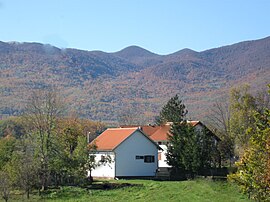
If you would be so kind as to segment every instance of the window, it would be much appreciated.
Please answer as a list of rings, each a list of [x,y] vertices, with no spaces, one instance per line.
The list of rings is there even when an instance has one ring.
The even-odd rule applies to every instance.
[[[146,155],[145,157],[144,155],[144,162],[147,163],[151,163],[155,162],[155,160],[154,156],[150,155]]]
[[[144,156],[138,156],[138,154],[135,158],[138,160],[139,159],[144,159]]]

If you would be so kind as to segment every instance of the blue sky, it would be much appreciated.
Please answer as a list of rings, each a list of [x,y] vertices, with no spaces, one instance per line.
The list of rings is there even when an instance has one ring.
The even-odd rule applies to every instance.
[[[113,52],[118,51],[130,45],[137,45],[156,53],[161,54],[166,54],[175,52],[184,48],[188,48],[199,51],[231,44],[247,40],[253,40],[270,36],[270,0],[0,0],[0,23],[1,27],[0,36],[0,41],[39,42],[54,45],[61,48],[74,48],[86,50],[101,50],[107,52]]]

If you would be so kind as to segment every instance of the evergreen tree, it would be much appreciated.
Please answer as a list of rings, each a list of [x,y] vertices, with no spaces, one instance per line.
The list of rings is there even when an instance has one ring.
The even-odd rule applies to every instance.
[[[173,166],[175,169],[180,170],[184,170],[188,171],[195,172],[198,170],[199,166],[199,151],[197,143],[197,136],[195,131],[193,127],[189,125],[188,125],[185,120],[184,122],[178,123],[174,123],[171,128],[170,132],[171,134],[169,137],[169,143],[167,153],[167,160],[168,164]]]
[[[192,175],[199,172],[200,170],[205,168],[209,168],[215,164],[216,160],[215,155],[218,156],[217,147],[214,143],[213,137],[209,130],[197,130],[184,119],[187,113],[185,106],[180,99],[178,95],[172,97],[162,109],[159,116],[158,123],[162,124],[168,122],[173,122],[168,137],[169,142],[166,156],[168,164],[172,166],[176,170],[188,172]]]
[[[193,175],[199,172],[212,167],[216,167],[219,162],[219,153],[211,132],[208,130],[197,131],[196,129],[185,121],[179,123],[174,123],[171,128],[170,132],[168,148],[167,153],[167,160],[168,164],[172,166],[177,170],[184,171],[189,173]]]
[[[187,114],[187,109],[186,111],[185,106],[180,99],[178,95],[173,96],[162,109],[159,116],[156,119],[156,123],[159,125],[169,122],[179,123],[183,121],[186,114]]]

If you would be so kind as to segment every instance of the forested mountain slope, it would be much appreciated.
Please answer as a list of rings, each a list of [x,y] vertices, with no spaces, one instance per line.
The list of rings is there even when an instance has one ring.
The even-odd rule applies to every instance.
[[[207,113],[214,100],[224,97],[231,86],[249,83],[254,91],[259,90],[264,87],[270,82],[270,36],[263,39],[243,42],[231,45],[199,52],[188,49],[184,49],[170,55],[158,55],[137,46],[132,46],[115,53],[107,53],[99,51],[87,51],[72,49],[61,49],[48,45],[36,43],[10,43],[0,42],[0,115],[16,115],[22,111],[30,90],[51,87],[57,88],[64,98],[70,109],[75,110],[82,116],[96,120],[116,123],[125,121],[134,122],[151,122],[162,106],[169,98],[177,93],[182,97],[189,110],[189,117],[195,119],[203,119]]]

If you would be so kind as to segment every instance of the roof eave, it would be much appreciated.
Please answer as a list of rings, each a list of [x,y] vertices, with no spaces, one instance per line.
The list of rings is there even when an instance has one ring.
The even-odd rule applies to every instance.
[[[93,150],[89,152],[114,152],[114,149],[103,149],[99,150]]]

